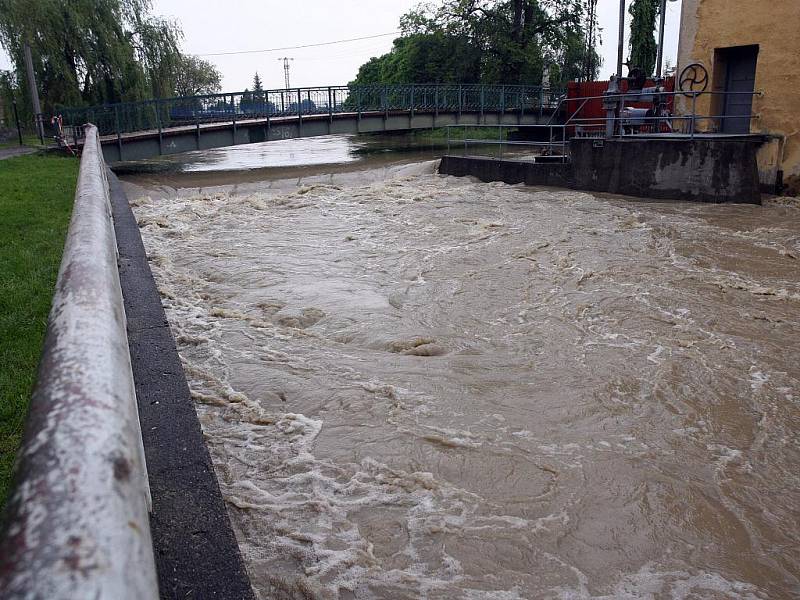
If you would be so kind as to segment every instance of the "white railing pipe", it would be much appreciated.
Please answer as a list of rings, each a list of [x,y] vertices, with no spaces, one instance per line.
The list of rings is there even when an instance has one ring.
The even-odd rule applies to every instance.
[[[126,331],[126,321],[117,266],[117,252],[106,173],[96,127],[88,125],[73,210],[54,296],[37,382],[31,401],[22,447],[18,455],[12,491],[7,504],[0,533],[0,597],[7,599],[154,599],[159,597],[148,515],[149,495]]]

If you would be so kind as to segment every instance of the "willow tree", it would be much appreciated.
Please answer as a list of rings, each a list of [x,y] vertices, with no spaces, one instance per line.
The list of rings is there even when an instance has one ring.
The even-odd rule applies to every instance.
[[[214,94],[221,91],[221,75],[213,64],[201,58],[185,54],[181,59],[176,72],[175,92],[177,96],[190,96]]]
[[[657,56],[657,43],[655,38],[656,22],[659,12],[659,0],[634,0],[629,10],[632,17],[630,41],[630,54],[629,63],[631,68],[640,68],[648,77],[654,73]]]
[[[45,112],[58,105],[92,104],[141,99],[173,94],[175,74],[180,57],[179,43],[182,35],[175,23],[149,15],[151,0],[0,0],[0,43],[10,55],[19,79],[25,80],[23,45],[30,44],[36,76]]]

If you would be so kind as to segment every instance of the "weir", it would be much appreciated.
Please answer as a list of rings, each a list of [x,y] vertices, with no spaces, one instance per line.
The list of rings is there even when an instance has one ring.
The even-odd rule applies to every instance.
[[[445,155],[442,159],[439,173],[457,176],[473,176],[485,182],[524,183],[528,185],[551,186],[648,198],[719,203],[737,203],[760,204],[761,200],[756,154],[760,144],[758,140],[692,139],[665,139],[656,140],[572,138],[569,143],[570,162],[542,162],[474,156]]]
[[[729,118],[724,115],[707,115],[697,112],[698,101],[741,96],[739,92],[669,91],[663,84],[621,92],[618,78],[612,77],[606,92],[598,96],[570,96],[562,102],[568,108],[561,123],[553,121],[562,114],[557,108],[547,125],[518,126],[518,131],[505,138],[503,125],[487,126],[499,132],[498,140],[465,139],[461,158],[451,155],[448,133],[448,155],[442,161],[442,173],[459,176],[472,175],[482,180],[537,185],[555,185],[577,189],[658,199],[687,200],[717,203],[761,203],[761,187],[779,192],[780,183],[761,186],[766,174],[759,173],[759,152],[776,138],[771,135],[712,133],[705,130],[709,125]],[[467,156],[470,143],[497,145],[501,157],[496,159]],[[690,99],[692,108],[686,115],[673,115],[670,108],[680,96]],[[502,160],[504,148],[535,147],[537,152],[512,153],[511,160]],[[758,115],[748,114],[735,117],[748,123]],[[592,115],[592,106],[605,110],[605,116]]]

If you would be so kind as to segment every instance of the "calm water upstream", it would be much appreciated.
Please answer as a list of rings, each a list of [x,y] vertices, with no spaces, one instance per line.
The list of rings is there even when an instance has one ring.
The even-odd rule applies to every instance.
[[[565,598],[800,598],[800,211],[796,205],[769,201],[763,207],[644,202],[561,190],[484,183],[436,175],[435,163],[347,157],[349,169],[302,166],[287,179],[284,171],[260,170],[261,182],[221,172],[215,181],[167,174],[138,177],[128,189],[253,585],[261,598],[512,599]],[[237,148],[200,159],[205,168],[235,164]]]

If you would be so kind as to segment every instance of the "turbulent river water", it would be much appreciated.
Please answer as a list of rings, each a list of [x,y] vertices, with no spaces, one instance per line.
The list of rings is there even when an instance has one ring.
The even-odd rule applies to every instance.
[[[127,186],[252,583],[260,598],[518,599],[527,598],[800,598],[800,319],[800,210],[794,205],[768,200],[763,207],[646,202],[570,191],[482,183],[437,175],[434,162],[208,188]]]

